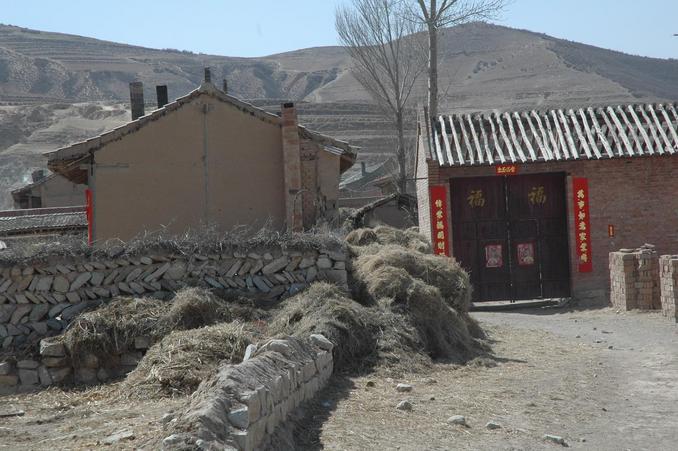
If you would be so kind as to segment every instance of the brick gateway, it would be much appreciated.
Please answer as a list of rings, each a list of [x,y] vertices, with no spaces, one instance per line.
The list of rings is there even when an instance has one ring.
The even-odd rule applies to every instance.
[[[419,123],[416,173],[420,228],[432,241],[437,252],[457,257],[471,274],[477,300],[522,299],[570,295],[586,303],[609,302],[608,254],[621,248],[634,248],[646,241],[655,244],[660,254],[675,254],[678,250],[678,200],[673,182],[678,176],[678,114],[674,104],[644,104],[560,110],[451,115],[428,118],[425,111]],[[563,233],[552,232],[553,240],[534,232],[524,241],[520,235],[531,230],[516,230],[515,220],[543,222],[551,219],[563,225]],[[566,285],[545,289],[547,277],[566,279]],[[484,218],[500,219],[494,230],[482,230]],[[556,187],[547,182],[559,179],[563,194],[548,194]],[[514,202],[524,205],[517,210],[510,208],[512,192],[518,194]],[[555,247],[545,255],[542,250],[546,240]],[[560,205],[548,205],[556,197],[563,200]],[[544,267],[554,269],[554,274],[545,275]],[[479,213],[479,206],[484,203],[487,213]],[[469,241],[469,233],[476,235]]]

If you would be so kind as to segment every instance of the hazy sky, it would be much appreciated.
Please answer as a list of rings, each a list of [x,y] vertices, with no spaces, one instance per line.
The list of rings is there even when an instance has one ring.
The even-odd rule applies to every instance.
[[[42,30],[55,31],[156,48],[170,48],[230,56],[260,56],[314,46],[335,45],[337,41],[334,29],[334,8],[344,0],[106,0],[0,0],[0,22]],[[507,26],[541,32],[558,37],[640,55],[678,58],[678,37],[671,36],[678,31],[678,0],[513,0],[498,23]]]

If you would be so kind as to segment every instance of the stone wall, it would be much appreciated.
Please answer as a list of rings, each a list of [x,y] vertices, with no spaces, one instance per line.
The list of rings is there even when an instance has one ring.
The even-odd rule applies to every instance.
[[[272,445],[270,441],[279,428],[284,428],[289,417],[300,404],[313,398],[318,391],[325,386],[333,371],[332,343],[321,335],[312,335],[308,341],[293,338],[270,340],[258,349],[251,345],[242,364],[223,364],[215,378],[203,382],[193,397],[193,401],[187,413],[178,419],[176,429],[183,432],[169,436],[163,442],[163,449],[185,449],[186,445],[205,449],[248,450],[263,449]]]
[[[292,250],[276,245],[250,252],[226,251],[201,255],[192,253],[157,251],[135,256],[109,256],[105,258],[81,257],[62,258],[54,257],[28,263],[0,267],[0,354],[9,352],[14,348],[36,346],[41,338],[58,334],[80,313],[118,296],[150,296],[164,299],[170,297],[171,293],[187,285],[205,286],[209,288],[252,292],[265,299],[273,300],[295,293],[314,280],[326,280],[347,288],[346,256],[343,250],[314,249]]]
[[[676,301],[678,297],[678,255],[664,255],[659,258],[660,276],[661,302],[663,315],[678,323],[678,317],[676,307]]]
[[[652,245],[647,244],[637,249],[623,249],[609,254],[610,281],[610,299],[613,306],[625,311],[635,309],[648,310],[661,308],[659,281],[659,256]]]
[[[125,376],[135,368],[151,344],[149,337],[139,337],[135,339],[134,348],[120,354],[111,356],[104,362],[93,354],[82,355],[78,357],[76,365],[69,351],[61,341],[59,337],[45,338],[40,342],[39,357],[16,359],[5,359],[0,365],[0,393],[16,391],[18,389],[27,390],[54,385],[74,384],[89,384],[104,383],[114,378]]]

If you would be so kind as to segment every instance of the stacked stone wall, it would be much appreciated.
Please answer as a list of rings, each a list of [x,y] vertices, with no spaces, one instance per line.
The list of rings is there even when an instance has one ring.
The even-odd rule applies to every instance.
[[[0,354],[6,354],[17,348],[36,347],[41,338],[59,334],[79,313],[120,296],[170,298],[172,293],[185,286],[194,285],[219,289],[251,292],[265,299],[273,300],[295,293],[315,280],[326,280],[347,288],[346,256],[343,250],[312,249],[290,250],[277,246],[246,253],[235,251],[201,255],[157,251],[138,256],[92,259],[83,257],[55,258],[0,267]]]
[[[661,302],[663,315],[674,321],[678,322],[676,306],[676,302],[678,295],[678,255],[664,255],[659,258],[660,274]]]
[[[625,311],[634,309],[649,310],[661,308],[659,277],[659,256],[652,245],[645,245],[638,249],[624,249],[609,254],[610,283],[610,299],[613,306]]]
[[[203,383],[193,397],[193,401],[187,413],[178,419],[176,430],[191,431],[168,436],[163,443],[163,449],[184,449],[188,446],[195,446],[201,449],[247,450],[266,449],[279,429],[287,427],[289,418],[302,403],[310,400],[325,386],[333,371],[332,343],[321,335],[312,335],[308,341],[294,338],[270,340],[257,350],[249,349],[244,362],[238,365],[224,364],[214,378]]]

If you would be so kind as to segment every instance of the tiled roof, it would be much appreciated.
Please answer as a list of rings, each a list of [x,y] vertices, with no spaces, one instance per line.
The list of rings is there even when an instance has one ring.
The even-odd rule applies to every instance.
[[[497,112],[486,114],[464,114],[442,115],[427,122],[426,129],[429,152],[428,157],[436,161],[442,166],[488,165],[506,163],[523,163],[570,160],[589,160],[678,154],[678,115],[675,104],[642,104],[638,105],[622,105],[573,109],[557,109],[545,111]]]
[[[51,232],[73,230],[83,230],[87,228],[87,220],[84,207],[68,207],[66,208],[19,210],[13,211],[0,212],[0,236],[5,236],[46,232]]]
[[[210,83],[203,83],[200,87],[164,106],[128,123],[95,137],[53,151],[45,152],[50,168],[59,172],[58,163],[65,161],[71,162],[72,166],[77,167],[90,157],[90,152],[95,152],[111,142],[116,141],[127,135],[135,132],[146,125],[165,116],[169,112],[176,110],[200,96],[207,95],[229,104],[240,110],[267,122],[277,125],[281,124],[281,118],[277,115],[236,98],[223,92]],[[355,159],[355,150],[347,143],[308,129],[304,126],[298,125],[299,131],[301,137],[315,141],[321,144],[325,150],[348,158]]]

